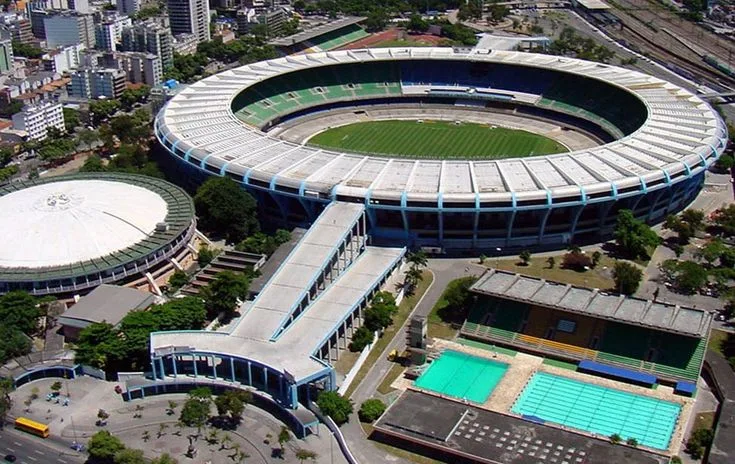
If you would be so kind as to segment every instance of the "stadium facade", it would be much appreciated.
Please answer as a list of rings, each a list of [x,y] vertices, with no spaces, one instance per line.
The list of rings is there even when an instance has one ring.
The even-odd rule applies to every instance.
[[[341,51],[291,56],[244,66],[199,81],[175,96],[155,118],[155,135],[174,161],[182,177],[195,184],[212,174],[231,177],[256,196],[265,213],[276,223],[311,224],[328,203],[338,201],[364,204],[371,235],[377,243],[462,249],[537,247],[557,247],[606,238],[611,234],[618,210],[630,209],[638,217],[652,224],[690,204],[703,185],[705,170],[724,152],[728,133],[722,120],[710,106],[691,92],[658,78],[614,66],[563,57],[516,52],[438,48],[398,48]],[[578,127],[605,142],[597,147],[571,153],[500,160],[417,160],[335,152],[289,142],[265,133],[270,127],[333,109],[391,103],[466,106],[556,121],[562,127]]]
[[[184,266],[191,255],[188,246],[195,235],[196,223],[192,199],[180,188],[161,179],[127,174],[102,174],[96,173],[44,178],[5,185],[0,191],[0,294],[15,290],[24,290],[36,295],[56,295],[64,297],[87,292],[101,284],[108,283],[150,289],[174,270],[174,260]]]

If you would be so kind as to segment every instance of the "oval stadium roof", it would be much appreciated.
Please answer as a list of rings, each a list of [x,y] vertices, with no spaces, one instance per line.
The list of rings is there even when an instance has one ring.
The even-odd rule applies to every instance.
[[[196,82],[173,98],[156,118],[156,134],[169,148],[188,162],[208,171],[250,182],[304,192],[315,192],[332,197],[340,195],[372,199],[434,201],[452,202],[536,200],[584,195],[614,195],[634,186],[668,183],[700,171],[713,162],[724,149],[727,133],[724,123],[709,105],[691,92],[659,78],[619,67],[564,57],[518,52],[440,48],[393,48],[342,51],[289,56],[232,69]],[[313,67],[388,60],[466,60],[545,68],[601,80],[630,92],[642,101],[648,112],[646,121],[633,133],[610,143],[581,151],[520,159],[463,161],[393,159],[332,151],[287,142],[244,124],[233,113],[231,106],[234,97],[251,85],[278,75]]]

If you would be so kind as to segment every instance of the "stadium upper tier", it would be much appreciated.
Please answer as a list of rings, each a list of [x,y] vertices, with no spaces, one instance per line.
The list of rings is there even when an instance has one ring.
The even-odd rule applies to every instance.
[[[342,51],[291,56],[239,67],[199,81],[175,96],[155,119],[156,136],[171,153],[204,172],[230,176],[250,187],[297,197],[326,201],[332,199],[363,202],[367,205],[448,209],[514,208],[608,200],[655,190],[695,176],[717,159],[726,146],[727,132],[723,121],[707,103],[688,91],[661,79],[623,68],[563,57],[515,52],[476,50],[470,52],[445,48],[398,48]],[[319,110],[333,102],[391,100],[408,97],[486,100],[546,109],[592,122],[615,138],[613,142],[588,150],[533,158],[478,161],[402,160],[335,152],[291,143],[268,135],[259,130],[294,113]]]

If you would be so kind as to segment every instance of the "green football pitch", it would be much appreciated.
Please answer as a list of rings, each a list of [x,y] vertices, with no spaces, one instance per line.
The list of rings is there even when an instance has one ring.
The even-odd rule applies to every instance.
[[[435,121],[406,121],[390,120],[361,122],[329,129],[314,136],[307,143],[326,148],[362,153],[395,157],[444,159],[494,159],[531,156],[567,152],[567,148],[552,139],[525,131],[490,126],[482,124]]]

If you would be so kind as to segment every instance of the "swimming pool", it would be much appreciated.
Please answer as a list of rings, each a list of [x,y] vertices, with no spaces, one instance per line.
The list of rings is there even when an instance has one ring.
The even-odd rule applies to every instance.
[[[447,350],[437,359],[432,362],[427,369],[415,382],[415,386],[457,398],[464,399],[477,403],[484,403],[490,395],[508,368],[507,364],[494,361],[470,355],[455,351]]]
[[[543,420],[609,437],[614,434],[620,435],[622,439],[635,438],[639,444],[653,448],[664,450],[668,448],[681,408],[678,404],[583,382],[539,371],[532,377],[512,408],[512,412],[523,415],[534,416]]]

